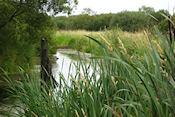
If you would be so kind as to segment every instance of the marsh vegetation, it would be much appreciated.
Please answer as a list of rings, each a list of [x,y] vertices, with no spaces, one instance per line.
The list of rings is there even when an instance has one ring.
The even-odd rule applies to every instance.
[[[174,97],[175,85],[175,62],[174,35],[172,31],[172,44],[167,33],[165,21],[171,20],[172,30],[174,27],[173,18],[169,19],[165,16],[170,14],[165,11],[159,11],[167,15],[160,15],[152,9],[143,7],[137,12],[123,12],[115,14],[95,15],[84,14],[77,16],[72,16],[68,18],[62,17],[53,18],[45,13],[42,8],[42,2],[36,5],[32,2],[23,3],[15,1],[13,2],[7,2],[3,1],[0,5],[0,10],[4,12],[7,7],[6,13],[10,15],[5,15],[0,19],[0,23],[5,24],[0,30],[0,44],[5,46],[0,46],[0,52],[2,52],[0,59],[1,74],[0,75],[1,84],[5,84],[7,88],[0,88],[11,94],[5,99],[16,100],[12,105],[2,104],[6,109],[1,108],[0,112],[2,116],[47,117],[111,117],[115,116],[120,117],[174,117],[175,113],[175,101]],[[53,66],[53,70],[58,86],[48,85],[41,79],[38,71],[34,70],[34,66],[40,63],[40,40],[44,37],[50,38],[49,43],[49,54],[52,59],[59,47],[67,47],[72,49],[77,52],[76,62],[72,63],[61,58],[65,56],[57,52],[57,59]],[[12,21],[6,22],[14,9],[23,15],[17,15]],[[161,21],[156,22],[148,17],[146,13],[152,13],[152,17]],[[85,56],[79,54],[79,52],[90,53],[91,56]],[[58,11],[54,5],[59,5],[55,3],[52,8]],[[65,72],[60,71],[66,66]],[[72,10],[66,7],[62,7],[66,10]],[[17,73],[16,79],[12,73]],[[122,23],[127,24],[126,28]],[[85,24],[82,19],[86,19]],[[73,73],[70,71],[74,68]],[[62,65],[59,63],[67,63]],[[56,70],[59,65],[59,70]],[[30,8],[29,11],[25,9]]]

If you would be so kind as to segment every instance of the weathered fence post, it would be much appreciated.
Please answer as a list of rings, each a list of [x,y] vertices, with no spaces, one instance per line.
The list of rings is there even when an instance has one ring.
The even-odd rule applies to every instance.
[[[51,75],[52,76],[51,72],[51,68],[48,55],[48,45],[46,37],[45,39],[44,37],[41,41],[41,77],[46,83],[48,87],[49,85]]]
[[[48,54],[48,40],[45,38],[44,37],[41,41],[41,78],[44,80],[48,87],[51,85],[53,85],[55,88],[58,84],[57,81],[53,78],[52,71],[52,69]],[[51,79],[53,81],[51,82]],[[54,84],[50,84],[52,83],[53,83]]]
[[[48,40],[45,38],[44,37],[41,41],[41,77],[45,82],[47,85],[48,86],[53,85],[55,88],[58,84],[57,81],[53,78],[52,71],[51,63],[49,59],[48,52]],[[51,82],[51,79],[53,81]],[[54,84],[50,84],[52,83],[53,83]]]

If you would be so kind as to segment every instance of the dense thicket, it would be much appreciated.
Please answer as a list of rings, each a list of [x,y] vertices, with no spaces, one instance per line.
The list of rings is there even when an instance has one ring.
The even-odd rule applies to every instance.
[[[156,12],[155,12],[153,8],[144,6],[140,8],[139,7],[139,11],[124,11],[114,14],[108,14],[94,15],[84,14],[73,16],[65,17],[67,16],[59,16],[54,18],[55,21],[57,25],[58,29],[69,30],[85,29],[86,30],[95,31],[107,29],[112,29],[119,28],[125,31],[129,31],[132,32],[142,30],[146,28],[149,28],[155,25],[159,25],[162,26],[162,22],[166,19],[161,15],[163,14],[168,15],[169,13],[165,10],[160,10]]]

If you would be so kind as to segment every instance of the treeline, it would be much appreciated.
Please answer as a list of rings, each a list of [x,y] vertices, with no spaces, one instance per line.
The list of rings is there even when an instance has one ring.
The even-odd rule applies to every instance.
[[[54,18],[56,25],[57,23],[57,28],[61,30],[75,30],[82,29],[92,31],[97,31],[107,29],[114,29],[119,28],[125,31],[129,31],[132,32],[142,30],[146,28],[150,28],[155,25],[157,25],[163,29],[165,28],[167,24],[165,22],[166,20],[164,16],[162,16],[162,14],[167,15],[165,16],[169,15],[168,11],[164,10],[160,10],[156,12],[153,8],[144,6],[143,5],[140,9],[139,7],[139,11],[124,11],[114,14],[109,14],[93,15],[89,14],[89,12],[79,15],[66,17],[67,16],[59,16]]]

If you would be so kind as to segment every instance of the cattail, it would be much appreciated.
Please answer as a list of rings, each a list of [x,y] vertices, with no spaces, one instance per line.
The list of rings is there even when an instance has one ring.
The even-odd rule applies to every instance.
[[[79,70],[79,74],[82,79],[82,80],[85,84],[88,89],[88,83],[84,77],[83,76],[81,72]]]
[[[77,117],[79,117],[79,115],[76,109],[75,112],[75,113]]]
[[[103,40],[107,47],[109,51],[113,51],[113,48],[112,48],[110,43],[107,41],[106,40],[103,36],[99,34],[100,38]]]
[[[133,56],[130,56],[128,60],[131,62],[132,62]]]
[[[116,85],[118,84],[118,81],[115,82],[115,80],[114,76],[111,76],[111,79],[115,86]]]
[[[99,35],[102,40],[104,41],[107,46],[111,46],[111,44],[107,41],[106,40],[102,35]]]
[[[118,38],[119,48],[121,49],[120,53],[124,54],[122,55],[127,55],[127,51],[125,47],[124,46],[123,42],[121,41],[119,37]]]
[[[160,99],[158,98],[155,99],[157,100],[155,101],[160,102]]]
[[[159,44],[155,41],[152,42],[155,44],[155,45],[158,51],[161,56],[162,58],[163,56],[163,51]]]
[[[165,77],[168,78],[169,77],[167,72],[166,71]]]
[[[146,37],[146,39],[148,43],[150,49],[152,52],[151,44],[149,40],[149,38],[147,33],[144,29],[144,33]]]
[[[156,65],[157,64],[153,63],[154,67],[156,67]]]
[[[120,114],[107,105],[104,104],[104,106],[113,112],[113,114],[114,114],[118,117],[122,117]]]
[[[86,117],[84,110],[81,108],[81,110],[83,114],[84,117]]]
[[[75,82],[77,89],[78,87],[78,92],[81,93],[80,87],[78,83],[74,77],[73,80]]]
[[[152,42],[155,44],[155,45],[160,55],[162,66],[164,69],[166,64],[166,59],[164,59],[164,53],[162,49],[159,44],[155,41]]]
[[[166,66],[166,62],[167,60],[163,58],[161,58],[162,68],[164,68],[165,70]]]
[[[168,78],[168,74],[161,66],[160,68],[162,74],[163,72],[163,75],[167,78]]]
[[[33,117],[38,117],[38,115],[36,115],[32,110],[31,113],[35,116]]]
[[[161,59],[161,63],[164,65],[165,65],[167,60],[165,59]]]
[[[108,46],[108,49],[111,53],[113,50],[113,48],[111,47],[109,48]]]

